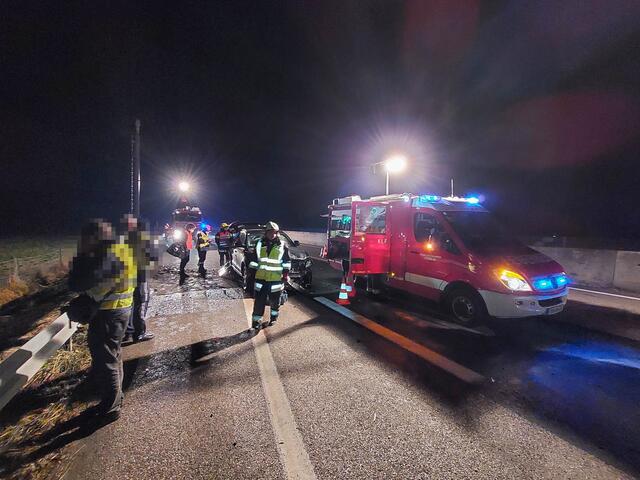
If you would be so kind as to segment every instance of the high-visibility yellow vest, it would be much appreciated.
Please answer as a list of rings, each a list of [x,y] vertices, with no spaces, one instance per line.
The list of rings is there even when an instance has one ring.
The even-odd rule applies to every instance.
[[[267,247],[262,245],[261,239],[256,246],[256,251],[258,258],[256,280],[261,280],[267,282],[278,282],[282,280],[283,264],[282,260],[285,250],[285,246],[281,243],[273,245],[271,251],[267,254]]]
[[[124,266],[123,269],[113,283],[109,285],[96,287],[87,293],[100,303],[99,310],[111,310],[131,307],[133,302],[133,293],[136,286],[137,276],[137,269],[133,249],[125,243],[119,242],[110,246],[108,252],[116,256]]]
[[[198,248],[205,248],[210,246],[210,241],[208,233],[202,231],[200,232],[201,242]]]

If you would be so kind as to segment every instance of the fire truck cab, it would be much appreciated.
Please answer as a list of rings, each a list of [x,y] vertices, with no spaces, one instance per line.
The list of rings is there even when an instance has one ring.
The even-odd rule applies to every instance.
[[[518,242],[475,198],[443,197],[436,195],[415,195],[406,193],[361,199],[358,195],[336,199],[328,208],[327,242],[322,254],[335,268],[355,277],[366,277],[368,286],[379,285],[398,289],[442,303],[456,322],[469,325],[479,322],[488,315],[495,317],[508,318],[555,314],[563,310],[567,297],[568,277],[556,261]]]
[[[171,215],[171,222],[165,225],[164,234],[167,246],[175,242],[184,240],[184,236],[187,229],[192,227],[196,229],[200,228],[204,228],[202,212],[198,206],[193,205],[185,196],[179,198],[175,209]]]

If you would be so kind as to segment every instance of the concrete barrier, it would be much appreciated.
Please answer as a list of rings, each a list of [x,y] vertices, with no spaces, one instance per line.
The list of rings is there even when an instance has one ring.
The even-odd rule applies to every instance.
[[[533,247],[538,251],[550,257],[555,260],[563,266],[568,275],[578,283],[584,285],[601,288],[609,288],[613,286],[614,282],[614,276],[616,265],[617,252],[612,250],[600,250],[578,249],[555,247]]]
[[[318,246],[323,246],[326,240],[326,233],[309,232],[299,231],[285,231],[293,240],[298,240],[302,244]]]
[[[631,292],[640,292],[640,252],[554,247],[534,246],[533,248],[555,260],[563,266],[568,274],[577,284],[590,287],[607,289],[616,288]],[[312,245],[322,247],[326,242],[326,233],[298,231],[287,231],[293,240],[299,240],[301,244]]]
[[[615,271],[613,281],[613,286],[620,289],[633,292],[640,292],[640,252],[624,251],[618,251],[616,256]]]

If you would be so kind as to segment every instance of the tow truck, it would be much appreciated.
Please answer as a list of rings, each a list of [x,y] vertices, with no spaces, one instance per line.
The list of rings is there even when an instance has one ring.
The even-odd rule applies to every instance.
[[[375,291],[382,288],[397,289],[441,303],[454,321],[464,325],[478,324],[488,317],[511,318],[558,314],[566,304],[569,279],[561,265],[550,258],[522,244],[481,205],[478,198],[405,193],[363,199],[357,195],[334,199],[328,210],[327,240],[321,255],[348,279],[366,281],[367,289]]]

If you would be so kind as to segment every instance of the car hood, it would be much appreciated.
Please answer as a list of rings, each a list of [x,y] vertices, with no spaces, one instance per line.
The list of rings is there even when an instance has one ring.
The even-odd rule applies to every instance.
[[[292,248],[289,248],[289,255],[292,260],[304,260],[308,258],[309,254],[305,251],[299,248],[294,247],[290,247]]]

